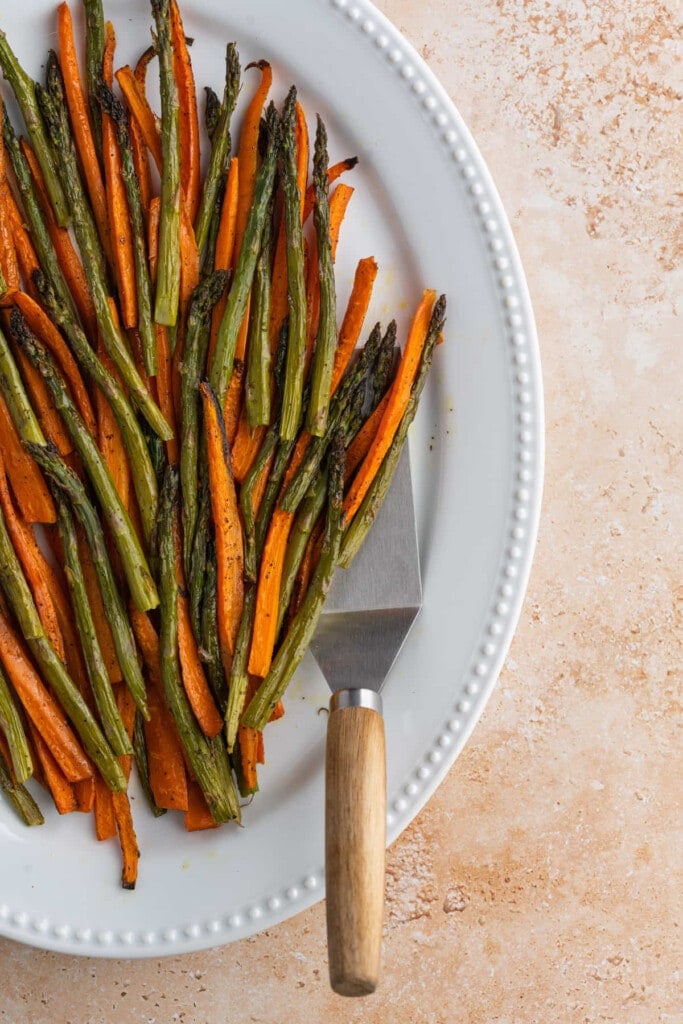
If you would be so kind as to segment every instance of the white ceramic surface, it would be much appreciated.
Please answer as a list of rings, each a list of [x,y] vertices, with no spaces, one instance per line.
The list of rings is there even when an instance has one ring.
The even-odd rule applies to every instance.
[[[244,62],[266,56],[275,65],[277,98],[295,80],[310,120],[318,109],[329,124],[332,160],[356,153],[361,163],[349,182],[358,185],[342,233],[338,259],[340,302],[348,292],[356,259],[373,253],[381,266],[369,320],[397,315],[403,329],[423,285],[449,294],[449,322],[411,439],[425,599],[423,611],[388,680],[385,692],[388,750],[389,841],[397,836],[438,786],[477,721],[499,672],[520,610],[534,546],[540,502],[543,452],[542,390],[535,329],[525,282],[507,220],[485,165],[457,111],[417,54],[369,2],[338,0],[259,1],[185,0],[183,8],[198,84],[221,88],[225,41],[236,38]],[[260,771],[261,791],[244,813],[244,827],[188,836],[173,815],[154,822],[139,797],[133,804],[142,852],[139,886],[133,894],[118,888],[119,858],[115,844],[96,844],[91,821],[75,814],[63,819],[47,808],[45,828],[26,831],[0,802],[0,934],[47,948],[99,956],[160,956],[233,941],[290,916],[323,896],[323,760],[327,687],[309,657],[289,689],[285,719],[265,732],[268,765]],[[55,29],[53,0],[29,0],[3,24],[23,64],[36,75]],[[108,5],[119,37],[118,63],[134,59],[150,38],[148,5],[142,0],[119,0]],[[242,94],[253,86],[247,71]]]

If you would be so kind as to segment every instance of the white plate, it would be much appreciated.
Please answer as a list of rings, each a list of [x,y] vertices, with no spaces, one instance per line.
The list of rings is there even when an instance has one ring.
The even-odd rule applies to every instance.
[[[424,609],[387,682],[385,700],[388,747],[389,841],[397,837],[438,786],[468,737],[489,696],[513,634],[531,562],[540,505],[543,447],[542,389],[534,323],[525,281],[505,214],[481,156],[448,96],[413,49],[367,0],[258,0],[184,0],[183,8],[198,84],[221,89],[226,40],[237,39],[243,62],[265,56],[275,65],[278,99],[295,80],[310,121],[318,109],[329,125],[332,159],[358,154],[361,165],[347,180],[358,186],[342,231],[338,262],[340,301],[347,295],[356,259],[373,253],[381,267],[369,322],[397,314],[402,328],[424,285],[449,294],[449,322],[411,438],[424,587]],[[96,844],[91,819],[47,810],[45,827],[28,831],[0,804],[0,933],[45,948],[101,956],[156,956],[194,950],[241,938],[301,911],[323,896],[323,760],[327,688],[311,658],[305,662],[287,694],[287,717],[265,732],[268,765],[260,771],[261,791],[244,813],[243,827],[187,836],[177,815],[154,822],[139,796],[134,806],[142,853],[139,884],[134,894],[120,890],[117,844]],[[3,25],[26,68],[36,75],[55,32],[54,0],[26,0]],[[118,34],[118,63],[134,59],[149,40],[149,4],[142,0],[108,2]],[[256,72],[245,73],[243,95],[250,94]]]

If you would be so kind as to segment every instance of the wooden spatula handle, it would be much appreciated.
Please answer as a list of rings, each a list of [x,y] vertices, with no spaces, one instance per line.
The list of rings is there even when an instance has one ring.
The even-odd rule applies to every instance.
[[[385,882],[386,803],[386,759],[384,726],[379,695],[370,690],[345,690],[333,695],[327,731],[326,772],[326,862],[327,926],[330,980],[333,990],[342,995],[355,996],[373,993],[379,980]]]

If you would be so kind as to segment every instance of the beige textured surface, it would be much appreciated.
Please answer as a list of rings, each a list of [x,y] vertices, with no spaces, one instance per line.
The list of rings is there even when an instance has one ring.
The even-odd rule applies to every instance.
[[[0,941],[0,1020],[5,1024],[118,1024],[316,1021],[383,1024],[564,1024],[681,1022],[683,1015],[675,971],[680,965],[680,841],[673,832],[680,753],[673,736],[679,715],[683,602],[681,567],[681,346],[675,318],[681,307],[680,63],[673,1],[605,0],[560,4],[542,0],[382,0],[380,6],[416,44],[447,87],[480,143],[511,217],[534,298],[544,362],[548,428],[547,484],[538,552],[521,624],[500,684],[472,740],[438,793],[390,852],[384,983],[381,992],[363,1002],[348,1003],[328,994],[322,906],[250,941],[226,949],[163,962],[101,963],[49,955]]]

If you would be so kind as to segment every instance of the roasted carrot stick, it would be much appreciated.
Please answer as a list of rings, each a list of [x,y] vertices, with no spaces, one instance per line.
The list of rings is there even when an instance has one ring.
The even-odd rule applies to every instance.
[[[178,584],[178,646],[182,680],[188,699],[202,731],[211,738],[219,734],[223,726],[223,720],[217,708],[206,677],[193,630],[189,602],[183,567],[180,524],[179,514],[175,519],[174,527],[176,536],[175,550],[176,556],[176,580]]]
[[[356,470],[367,454],[377,433],[389,399],[388,392],[382,399],[358,432],[347,451],[345,467],[345,481],[350,480]]]
[[[359,160],[355,157],[347,158],[329,167],[327,172],[328,184],[328,188],[332,186],[342,174],[353,169],[357,164]],[[305,223],[313,210],[315,198],[314,186],[312,184],[307,190],[305,195],[303,215],[303,220]]]
[[[250,209],[253,200],[254,186],[258,162],[258,145],[260,122],[263,110],[272,82],[272,67],[267,61],[263,60],[247,65],[246,70],[255,66],[261,73],[261,80],[246,110],[242,127],[238,152],[239,168],[240,167],[237,215],[235,253],[239,254]]]
[[[208,456],[208,470],[212,512],[216,537],[216,551],[218,571],[217,592],[217,613],[219,644],[224,661],[229,668],[229,656],[233,655],[235,640],[239,626],[244,598],[244,551],[243,532],[230,462],[230,456],[220,404],[208,385],[204,382],[200,387],[203,407]]]
[[[339,333],[339,338],[335,358],[331,386],[331,393],[336,390],[352,356],[360,335],[370,302],[378,270],[377,263],[372,256],[359,261],[355,274],[352,289]]]
[[[69,230],[59,226],[48,196],[40,166],[28,142],[22,138],[20,145],[24,156],[28,164],[33,182],[45,219],[47,229],[55,249],[63,275],[88,336],[93,337],[96,329],[96,318],[94,306],[80,258],[73,244]]]
[[[73,733],[64,713],[41,680],[8,620],[4,609],[0,607],[0,659],[7,675],[28,716],[42,736],[67,779],[71,782],[90,777],[92,773],[90,763]]]
[[[116,837],[116,822],[111,792],[99,773],[95,777],[95,794],[94,811],[96,834],[98,841],[105,841]]]
[[[5,456],[8,475],[13,493],[26,521],[33,523],[43,523],[47,524],[56,522],[56,512],[51,495],[40,470],[35,462],[24,449],[4,400],[0,394],[0,444]]]
[[[181,309],[185,311],[193,292],[199,281],[200,266],[199,255],[193,227],[185,208],[181,209],[180,228],[181,274]]]
[[[59,54],[67,105],[69,112],[74,141],[84,175],[93,213],[103,247],[107,253],[109,249],[109,226],[107,216],[107,204],[104,185],[93,137],[78,64],[76,47],[70,10],[65,1],[58,6],[58,22]]]
[[[317,256],[317,246],[313,238],[308,266],[307,283],[307,363],[311,359],[318,329],[320,310],[319,264]],[[329,200],[329,224],[332,259],[335,259],[340,230],[349,203],[354,191],[351,187],[341,183],[335,190]]]
[[[126,792],[112,793],[112,799],[122,855],[122,887],[127,890],[134,890],[137,883],[139,858],[140,856],[138,843],[133,823],[129,797]]]
[[[132,740],[134,730],[136,713],[137,711],[135,702],[127,686],[120,684],[116,687],[115,694],[116,704],[124,726],[130,740]],[[131,772],[133,757],[132,755],[122,755],[119,759],[126,778],[128,781]]]
[[[192,832],[216,828],[219,827],[212,816],[201,789],[195,781],[189,781],[188,786],[188,808],[184,817],[185,830]]]
[[[57,810],[60,815],[68,814],[77,810],[77,801],[75,789],[65,776],[40,733],[29,719],[28,725],[34,750],[42,768],[44,780],[52,796]]]
[[[262,555],[258,583],[255,616],[248,667],[249,673],[262,678],[268,674],[272,658],[277,629],[279,601],[284,560],[289,536],[294,516],[280,509],[276,509],[271,519]]]
[[[109,234],[118,287],[122,322],[127,329],[137,325],[137,296],[134,265],[132,229],[122,169],[122,161],[116,134],[116,129],[110,117],[102,111],[102,147],[109,226]],[[103,80],[111,89],[113,82],[113,59],[116,40],[111,22],[107,22],[105,29],[105,46],[103,64]]]
[[[235,357],[233,372],[229,382],[224,411],[226,434],[229,446],[232,447],[239,425],[242,400],[242,390],[246,369],[244,359]]]
[[[176,0],[171,1],[171,35],[174,58],[174,69],[178,92],[180,122],[179,126],[181,161],[181,184],[183,192],[183,201],[189,223],[194,224],[200,198],[200,156],[199,123],[194,76],[180,12]]]
[[[425,342],[430,319],[436,296],[434,290],[425,290],[414,316],[406,343],[379,427],[368,452],[363,461],[344,501],[344,513],[347,524],[358,509],[390,445],[410,398],[410,393],[419,365],[421,353]]]
[[[28,290],[33,293],[32,277],[35,270],[39,269],[39,261],[29,234],[18,206],[9,187],[4,194],[4,213],[8,218],[13,242],[20,273]]]
[[[89,814],[93,812],[95,800],[95,782],[93,777],[73,784],[74,791],[76,799],[76,810],[81,813]]]
[[[13,297],[14,304],[21,310],[29,327],[38,338],[53,354],[63,373],[77,407],[90,434],[94,436],[96,432],[96,421],[90,399],[79,368],[65,340],[50,318],[46,315],[41,306],[25,292],[19,291]]]
[[[187,785],[183,749],[168,708],[165,702],[160,663],[159,639],[148,615],[131,607],[130,616],[137,643],[147,670],[149,683],[148,700],[150,711],[150,720],[144,724],[148,751],[148,758],[151,788],[158,806],[169,809],[187,810],[188,804]]]
[[[127,508],[130,501],[131,482],[128,458],[119,425],[105,396],[98,388],[95,393],[95,400],[97,415],[97,444],[111,475],[118,494],[123,504]],[[112,376],[119,379],[117,370],[100,337],[98,336],[97,352],[101,362]],[[103,134],[107,133],[103,124]]]
[[[9,189],[6,177],[4,145],[0,150],[0,268],[4,277],[5,285],[8,290],[13,290],[19,288],[19,269],[15,247],[10,227],[9,214],[6,207],[7,200],[6,195]],[[0,107],[0,135],[2,130],[3,111]]]
[[[14,354],[32,405],[42,428],[47,437],[57,448],[61,456],[68,455],[73,451],[73,445],[64,425],[54,405],[44,380],[40,373],[32,364],[22,349],[15,347]]]
[[[32,592],[40,620],[47,636],[61,660],[65,660],[64,644],[48,582],[42,570],[43,559],[31,527],[21,520],[16,510],[9,491],[3,455],[0,451],[0,503],[9,535]]]
[[[130,112],[140,128],[142,136],[155,162],[157,170],[161,170],[162,160],[161,139],[154,114],[148,102],[143,89],[137,81],[132,69],[128,66],[124,66],[117,71],[115,76],[128,105]]]

